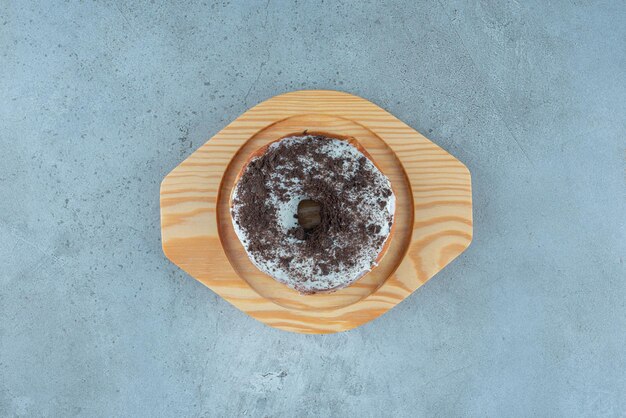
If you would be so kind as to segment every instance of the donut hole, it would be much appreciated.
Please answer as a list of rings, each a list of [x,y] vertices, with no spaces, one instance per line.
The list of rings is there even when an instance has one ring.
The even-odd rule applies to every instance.
[[[321,207],[318,201],[306,199],[299,202],[297,210],[297,217],[299,225],[306,231],[314,230],[321,222],[321,217],[320,213]]]

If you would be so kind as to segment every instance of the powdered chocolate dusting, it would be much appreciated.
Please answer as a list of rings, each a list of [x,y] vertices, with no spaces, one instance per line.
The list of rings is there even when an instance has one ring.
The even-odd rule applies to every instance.
[[[231,212],[236,232],[250,258],[256,266],[279,281],[305,294],[336,290],[352,283],[372,268],[390,232],[395,208],[395,198],[388,180],[369,159],[346,141],[317,135],[304,135],[285,138],[270,145],[264,154],[251,160],[243,172],[233,192]],[[299,225],[296,212],[301,200],[315,200],[320,206],[320,224],[308,231]]]

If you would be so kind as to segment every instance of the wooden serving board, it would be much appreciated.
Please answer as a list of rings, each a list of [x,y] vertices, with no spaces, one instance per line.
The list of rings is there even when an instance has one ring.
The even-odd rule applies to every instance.
[[[167,175],[161,184],[161,222],[163,250],[170,260],[239,309],[256,319],[273,327],[299,333],[331,333],[352,329],[381,315],[403,300],[466,249],[472,240],[472,205],[470,172],[460,161],[387,112],[365,99],[338,91],[297,91],[274,97],[248,110],[212,138]],[[237,175],[252,152],[280,137],[306,130],[353,137],[364,147],[391,182],[397,198],[394,231],[387,252],[376,268],[352,285],[335,293],[303,296],[258,270],[249,260],[233,229],[229,212],[229,198]]]

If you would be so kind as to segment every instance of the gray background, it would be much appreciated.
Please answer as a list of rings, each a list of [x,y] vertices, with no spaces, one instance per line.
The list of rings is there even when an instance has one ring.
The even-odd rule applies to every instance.
[[[384,4],[270,1],[254,2],[39,2],[3,0],[0,12],[0,416],[494,416],[622,416],[626,413],[626,5],[622,2],[400,2]],[[475,237],[470,249],[390,313],[354,331],[329,336],[303,336],[275,330],[250,319],[179,270],[163,256],[160,245],[158,191],[161,178],[211,136],[251,106],[278,93],[305,88],[340,89],[374,101],[457,156],[473,172]]]

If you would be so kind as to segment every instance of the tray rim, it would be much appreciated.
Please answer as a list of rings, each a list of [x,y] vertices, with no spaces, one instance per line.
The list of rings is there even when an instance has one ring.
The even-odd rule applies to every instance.
[[[220,209],[220,205],[225,198],[222,196],[229,196],[226,200],[230,201],[231,190],[225,190],[226,178],[235,160],[245,147],[260,134],[267,130],[272,130],[284,123],[296,119],[300,127],[294,131],[290,126],[289,130],[284,130],[277,135],[280,138],[301,133],[303,128],[306,129],[310,124],[305,124],[297,119],[311,119],[319,123],[338,123],[352,125],[347,128],[352,130],[356,128],[365,132],[357,134],[353,132],[355,136],[349,136],[329,131],[311,131],[312,135],[317,133],[356,142],[363,148],[362,152],[367,153],[372,160],[388,177],[396,194],[396,209],[401,201],[405,201],[410,210],[403,215],[396,210],[396,220],[392,229],[396,231],[389,241],[389,245],[384,254],[393,253],[391,246],[395,246],[396,254],[401,255],[394,262],[388,257],[382,257],[377,266],[346,288],[341,289],[335,292],[324,292],[307,296],[308,302],[313,298],[323,297],[330,293],[334,296],[344,296],[346,291],[354,292],[354,288],[363,287],[365,281],[372,279],[371,274],[385,278],[381,280],[375,280],[364,288],[374,288],[369,293],[365,292],[356,296],[352,295],[347,298],[355,300],[332,307],[309,306],[304,308],[291,307],[296,311],[313,311],[322,312],[336,310],[340,308],[348,307],[369,296],[382,285],[388,278],[394,274],[408,251],[410,244],[413,226],[413,198],[409,182],[406,173],[394,152],[388,146],[384,140],[368,129],[354,121],[334,115],[307,112],[293,115],[262,128],[244,143],[237,151],[227,166],[218,191],[216,215],[218,219],[218,234],[222,247],[226,248],[224,235],[229,233],[224,229],[233,231],[232,223],[228,221],[228,226],[224,226],[219,220],[221,216],[231,218]],[[394,169],[388,169],[389,162],[385,163],[385,168],[378,165],[382,161],[375,158],[370,152],[380,153],[380,143],[387,149],[385,158],[394,160]],[[234,270],[238,270],[233,261],[234,256],[228,251],[224,251]],[[244,167],[236,167],[237,175],[232,183],[228,182],[232,187],[236,183]],[[239,276],[256,290],[260,297],[264,297],[254,285],[250,284],[246,278]],[[368,151],[362,141],[370,142],[369,146],[377,149]],[[273,136],[269,142],[262,141],[261,148],[276,140]],[[387,276],[381,276],[380,268],[389,270]],[[291,302],[295,298],[302,299],[302,295],[291,295]],[[289,308],[289,306],[272,299],[274,303]],[[245,257],[247,260],[247,255],[241,246],[237,245]],[[404,228],[408,228],[408,232],[404,233],[400,232]],[[395,176],[390,172],[396,170]],[[398,179],[392,177],[402,177],[402,180]],[[398,194],[399,190],[405,193]],[[268,276],[269,280],[274,281]]]

